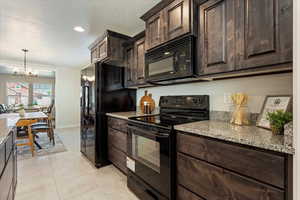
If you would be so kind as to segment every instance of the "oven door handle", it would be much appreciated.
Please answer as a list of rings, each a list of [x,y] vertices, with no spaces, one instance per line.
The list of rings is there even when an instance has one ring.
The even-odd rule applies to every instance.
[[[153,131],[143,130],[143,129],[132,126],[128,126],[129,130],[133,130],[135,131],[135,135],[138,135],[146,137],[152,139],[156,140],[160,138],[167,138],[171,135],[164,133],[157,133]]]

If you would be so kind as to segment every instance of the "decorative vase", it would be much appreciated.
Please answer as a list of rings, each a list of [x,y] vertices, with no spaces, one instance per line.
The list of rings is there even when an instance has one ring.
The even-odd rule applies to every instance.
[[[146,89],[145,94],[141,99],[140,102],[140,107],[143,114],[150,114],[154,111],[155,107],[155,102],[152,98],[152,94],[148,94],[148,92]]]

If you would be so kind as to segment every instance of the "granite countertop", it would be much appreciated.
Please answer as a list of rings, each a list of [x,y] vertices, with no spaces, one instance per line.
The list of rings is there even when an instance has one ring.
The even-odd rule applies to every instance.
[[[285,137],[282,135],[273,135],[271,131],[254,126],[243,126],[233,125],[227,122],[209,120],[207,121],[203,121],[184,124],[179,125],[175,126],[175,130],[181,131],[194,134],[222,140],[256,147],[268,150],[290,154],[294,154],[295,150],[291,145],[285,142]]]
[[[123,119],[128,120],[128,118],[133,117],[142,116],[146,116],[148,115],[144,114],[140,111],[129,111],[127,112],[120,112],[106,113],[107,116]],[[159,112],[155,111],[150,115],[159,114],[157,113]]]
[[[16,124],[18,122],[19,118],[18,116],[5,114],[1,114],[0,117],[0,145],[5,141],[8,135],[13,128]]]

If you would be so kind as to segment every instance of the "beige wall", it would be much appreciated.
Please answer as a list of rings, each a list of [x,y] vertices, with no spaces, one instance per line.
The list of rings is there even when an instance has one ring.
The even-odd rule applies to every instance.
[[[148,90],[152,94],[157,106],[159,102],[159,97],[166,95],[200,95],[205,94],[210,95],[210,109],[217,111],[229,111],[232,106],[230,103],[225,103],[227,100],[224,103],[224,95],[229,96],[233,93],[239,92],[243,92],[249,95],[249,102],[248,104],[250,112],[259,113],[266,95],[291,94],[293,93],[292,84],[292,73],[283,74],[249,77],[215,81],[194,83],[188,84],[167,86],[150,88],[143,89],[139,89],[137,93],[137,98],[138,102],[143,95],[145,90]]]
[[[7,100],[6,95],[7,97],[6,84],[7,82],[11,82],[16,81],[21,82],[38,83],[43,83],[52,84],[53,86],[53,90],[55,94],[55,78],[47,78],[41,77],[26,79],[25,81],[24,77],[20,76],[8,75],[4,74],[0,74],[0,104],[4,103],[5,105],[7,102]]]
[[[80,69],[73,69],[61,68],[56,70],[56,94],[55,98],[56,108],[56,127],[58,128],[79,127],[80,123]]]

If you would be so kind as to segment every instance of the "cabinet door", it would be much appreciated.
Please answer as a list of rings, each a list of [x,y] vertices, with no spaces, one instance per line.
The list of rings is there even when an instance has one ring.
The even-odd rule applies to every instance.
[[[91,50],[91,63],[96,59],[98,58],[98,49],[99,48],[95,47]]]
[[[125,50],[125,59],[126,69],[125,73],[126,77],[126,84],[127,86],[131,86],[134,85],[134,81],[136,80],[135,76],[135,72],[134,57],[134,48],[132,47],[130,47]]]
[[[108,55],[107,42],[107,40],[108,42],[107,37],[101,41],[98,46],[99,58],[101,60],[105,59]]]
[[[235,54],[234,47],[235,43],[234,38],[234,0],[211,0],[207,2],[198,6],[199,18],[199,29],[198,33],[199,37],[198,47],[200,56],[198,56],[201,60],[199,61],[200,67],[200,72],[205,74],[225,72],[230,71],[234,69],[235,59]]]
[[[135,62],[137,73],[137,83],[139,84],[144,83],[145,77],[145,39],[143,38],[135,42]]]
[[[163,14],[161,11],[150,18],[146,21],[146,50],[150,49],[162,43],[164,39],[163,38],[163,30],[162,32],[163,26],[162,22]]]
[[[264,66],[267,65],[272,65],[292,61],[292,6],[292,0],[239,0],[237,12],[237,29],[236,33],[237,43],[236,50],[237,48],[237,66],[239,69]]]
[[[164,24],[164,29],[165,41],[170,40],[189,32],[190,32],[190,16],[189,9],[190,5],[189,4],[189,0],[175,0],[168,6],[164,9],[164,16],[163,20]]]

